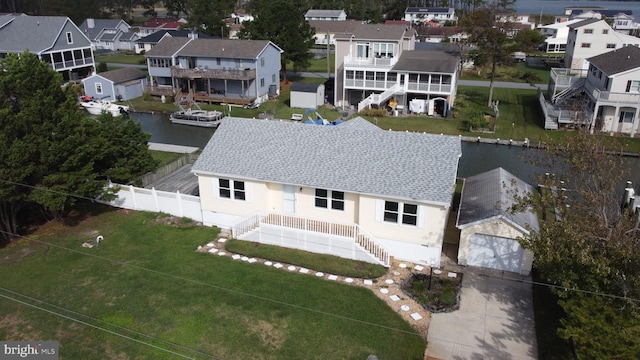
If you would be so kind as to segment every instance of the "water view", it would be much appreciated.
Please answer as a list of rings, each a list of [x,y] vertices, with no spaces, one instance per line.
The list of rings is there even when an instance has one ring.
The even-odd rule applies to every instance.
[[[640,1],[565,1],[543,0],[517,0],[515,7],[518,14],[540,14],[541,12],[545,14],[559,15],[563,15],[566,7],[587,6],[601,7],[610,10],[631,10],[636,17],[640,12]]]

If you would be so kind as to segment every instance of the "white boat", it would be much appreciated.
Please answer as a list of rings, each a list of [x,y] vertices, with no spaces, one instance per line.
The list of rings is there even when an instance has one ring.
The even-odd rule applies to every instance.
[[[121,105],[110,102],[112,101],[101,99],[102,100],[97,100],[93,98],[82,97],[80,103],[91,115],[98,115],[104,112],[110,113],[114,116],[129,116],[129,107],[125,105]]]
[[[170,120],[172,123],[196,126],[205,127],[211,127],[213,128],[218,126],[224,117],[223,113],[219,111],[210,111],[199,109],[194,110],[190,109],[183,109],[173,112],[170,116]]]

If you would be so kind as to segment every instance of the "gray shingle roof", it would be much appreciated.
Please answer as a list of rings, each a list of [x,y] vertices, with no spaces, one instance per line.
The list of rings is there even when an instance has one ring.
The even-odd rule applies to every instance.
[[[634,69],[640,68],[640,48],[633,46],[627,46],[589,58],[588,61],[602,71],[608,76]]]
[[[271,43],[267,40],[240,40],[218,39],[195,39],[187,44],[179,53],[180,56],[209,57],[234,58],[256,59],[263,50]]]
[[[512,215],[509,210],[514,205],[513,194],[516,190],[519,197],[533,191],[533,187],[502,168],[497,168],[486,172],[466,178],[464,184],[461,200],[457,226],[461,228],[485,220],[497,217],[501,217],[512,222],[520,227],[525,228],[527,224],[535,230],[539,228],[537,216],[531,212],[522,212]]]
[[[305,13],[305,17],[338,17],[345,11],[343,10],[332,10],[314,9],[310,9]]]
[[[459,58],[442,51],[415,50],[411,51],[406,50],[402,52],[400,58],[393,68],[394,71],[406,71],[432,73],[455,73],[459,63]]]
[[[38,54],[51,48],[67,21],[71,21],[69,18],[60,16],[38,16],[16,15],[4,15],[0,17],[0,24],[5,24],[0,29],[0,50],[8,52],[19,53],[23,52],[27,49],[32,53]]]
[[[350,33],[346,32],[342,34],[336,34],[336,39],[349,39],[352,35],[359,40],[401,40],[407,30],[407,26],[396,24],[360,24]]]
[[[400,199],[410,199],[419,202],[450,206],[461,146],[459,137],[405,132],[381,131],[375,130],[359,121],[354,127],[346,124],[335,126],[324,126],[278,121],[235,118],[227,118],[222,122],[193,166],[194,173],[241,179],[262,181],[320,188]]]
[[[145,53],[145,57],[171,57],[186,44],[193,39],[186,37],[175,37],[167,36],[159,42],[151,49]]]
[[[118,69],[104,72],[97,74],[99,75],[109,80],[110,80],[116,84],[132,80],[140,79],[146,77],[146,73],[136,68],[130,67],[126,67]]]
[[[294,82],[291,86],[291,91],[304,92],[316,93],[318,88],[321,84],[317,83],[301,82]]]
[[[80,29],[90,40],[95,41],[99,35],[102,30],[107,29],[116,29],[117,27],[123,20],[117,19],[93,19],[94,26],[89,28],[89,21],[85,20],[79,27]]]
[[[579,22],[569,25],[569,28],[572,29],[578,28],[584,26],[601,21],[604,21],[599,19],[593,18],[589,18],[591,19],[586,19],[580,22]]]

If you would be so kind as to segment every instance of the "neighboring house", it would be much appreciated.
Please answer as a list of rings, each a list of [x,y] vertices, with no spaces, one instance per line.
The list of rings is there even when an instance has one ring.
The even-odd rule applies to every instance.
[[[315,31],[315,44],[320,45],[327,45],[328,42],[331,46],[336,44],[335,38],[336,34],[351,33],[358,25],[362,23],[361,21],[353,20],[338,21],[326,20],[308,20],[309,24]]]
[[[117,50],[125,49],[126,50],[133,50],[133,41],[139,38],[138,34],[131,32],[131,26],[121,19],[99,19],[87,18],[79,27],[89,39],[92,43],[94,50],[98,49]]]
[[[426,102],[431,113],[447,116],[455,101],[460,62],[458,57],[444,52],[430,51],[415,51],[415,31],[404,26],[373,24],[360,24],[353,32],[336,35],[335,78],[335,105],[346,108],[357,106],[358,112],[370,107],[387,108],[403,113],[409,112],[408,106],[413,100]]]
[[[569,25],[569,30],[565,58],[565,66],[573,70],[577,70],[586,71],[589,66],[587,59],[594,56],[630,45],[636,46],[640,45],[640,38],[615,32],[604,20],[592,19],[588,19],[580,22]]]
[[[544,25],[539,28],[542,34],[546,36],[545,43],[545,51],[548,53],[552,53],[565,52],[568,39],[569,30],[569,26],[577,23],[583,21],[582,19],[576,19],[563,22],[557,22],[553,24]]]
[[[553,129],[559,126],[569,127],[578,124],[588,127],[593,132],[599,132],[618,133],[635,136],[638,131],[638,120],[640,109],[640,48],[633,46],[627,46],[588,59],[589,67],[586,73],[586,77],[561,78],[557,79],[563,83],[570,83],[569,87],[558,93],[552,86],[548,93],[556,95],[547,101],[541,102],[546,120],[546,128]]]
[[[314,125],[283,121],[228,118],[222,122],[191,169],[197,175],[204,225],[232,228],[232,236],[236,238],[346,257],[389,266],[392,258],[439,267],[445,227],[450,211],[461,148],[459,137],[383,130],[360,117],[335,126]]]
[[[186,19],[180,18],[154,18],[145,22],[140,28],[140,37],[144,37],[159,31],[164,30],[180,30],[183,25],[187,23]]]
[[[514,195],[523,196],[534,191],[533,187],[502,168],[497,168],[492,170],[466,178],[464,182],[460,203],[460,207],[456,227],[461,230],[458,257],[458,264],[463,265],[474,266],[518,273],[522,275],[530,275],[533,259],[533,253],[521,247],[517,238],[529,235],[531,230],[539,232],[539,227],[537,215],[531,211],[512,213],[512,207],[515,203]]]
[[[325,88],[324,84],[301,82],[294,82],[290,89],[290,108],[310,108],[315,109],[325,104]]]
[[[612,28],[617,32],[628,35],[637,34],[640,24],[636,23],[634,19],[633,15],[624,13],[618,13],[612,17],[613,21]]]
[[[86,96],[92,96],[97,99],[109,99],[113,101],[125,101],[140,97],[144,94],[145,88],[147,84],[147,77],[145,73],[137,68],[127,67],[95,74],[82,80]]]
[[[48,16],[30,16],[22,14],[13,14],[9,15],[0,15],[0,59],[10,53],[20,54],[27,50],[37,56],[62,75],[64,81],[76,81],[90,75],[94,70],[94,60],[91,41],[84,34],[68,17]]]
[[[245,104],[256,102],[260,103],[280,93],[281,48],[266,40],[244,40],[179,38],[167,37],[145,54],[151,83],[147,90],[152,95],[188,96],[197,101],[207,102]]]
[[[310,20],[315,20],[336,21],[345,21],[347,18],[347,13],[343,10],[329,10],[313,9],[309,9],[305,14],[305,20],[309,21]]]
[[[463,30],[458,27],[450,27],[419,27],[415,29],[417,33],[416,38],[419,42],[439,43],[442,42],[458,43],[465,40],[469,37],[461,31]]]
[[[162,40],[166,37],[181,37],[185,38],[189,37],[194,38],[211,38],[211,36],[205,34],[200,32],[194,32],[190,30],[162,30],[152,34],[139,39],[135,41],[135,51],[138,55],[146,52],[150,50]]]
[[[237,9],[236,12],[231,14],[231,18],[233,19],[236,24],[240,24],[245,21],[253,21],[254,17],[251,15],[247,13],[242,9]]]
[[[455,14],[455,8],[437,8],[415,7],[407,7],[405,11],[404,20],[416,24],[431,22],[435,22],[441,25],[448,21],[451,22],[457,22],[458,18]]]

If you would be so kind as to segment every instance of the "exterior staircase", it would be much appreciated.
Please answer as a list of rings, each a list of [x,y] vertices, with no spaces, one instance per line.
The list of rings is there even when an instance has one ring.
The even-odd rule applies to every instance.
[[[584,78],[580,78],[575,81],[571,86],[553,95],[551,99],[552,103],[556,103],[561,100],[566,99],[570,97],[582,89],[585,83],[586,79]]]
[[[399,84],[394,84],[393,86],[378,94],[372,94],[363,100],[358,103],[358,113],[365,109],[370,107],[371,105],[375,105],[379,106],[382,102],[388,99],[396,93],[397,93],[400,88]]]

